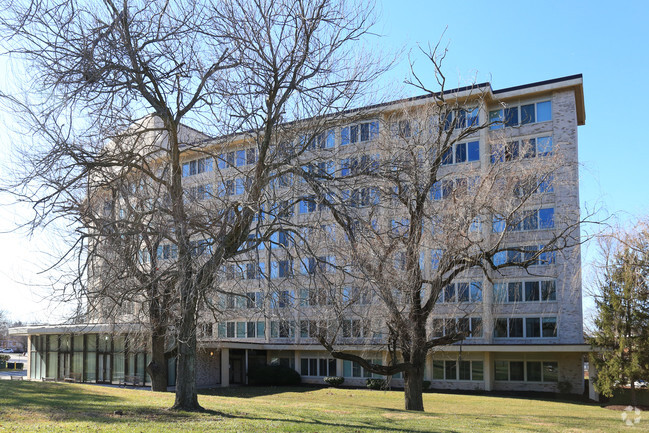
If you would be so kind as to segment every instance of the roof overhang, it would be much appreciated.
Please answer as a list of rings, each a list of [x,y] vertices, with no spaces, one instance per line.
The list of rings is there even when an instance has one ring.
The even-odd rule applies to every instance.
[[[71,324],[49,325],[37,325],[9,328],[9,334],[17,336],[45,335],[60,334],[74,334],[97,333],[119,333],[140,332],[146,329],[142,324],[100,324],[88,323],[86,324]]]

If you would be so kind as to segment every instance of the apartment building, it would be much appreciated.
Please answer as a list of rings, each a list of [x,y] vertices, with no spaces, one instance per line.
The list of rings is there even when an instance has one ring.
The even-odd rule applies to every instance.
[[[526,196],[525,206],[505,218],[496,211],[500,202],[492,201],[493,212],[472,218],[464,236],[476,245],[510,245],[493,256],[494,268],[469,267],[441,289],[427,324],[429,338],[438,338],[460,329],[468,336],[456,344],[437,347],[428,354],[425,376],[432,388],[496,391],[583,391],[583,361],[589,347],[584,345],[579,243],[578,126],[585,124],[582,76],[577,75],[503,89],[492,89],[489,83],[444,92],[453,108],[444,119],[427,129],[458,129],[452,146],[442,155],[438,181],[427,192],[431,219],[423,221],[419,265],[422,275],[434,275],[451,246],[443,244],[456,223],[467,217],[461,210],[463,197],[486,187],[483,179],[493,179],[488,193],[512,207],[517,197]],[[385,295],[374,289],[371,274],[355,275],[351,268],[347,233],[338,225],[323,200],[353,207],[373,233],[382,233],[390,241],[407,235],[410,222],[395,189],[393,198],[384,184],[358,183],[355,179],[386,164],[396,148],[405,148],[422,133],[422,114],[438,102],[429,96],[382,104],[348,114],[348,121],[325,127],[315,133],[296,131],[291,142],[303,146],[292,170],[274,173],[265,207],[255,220],[257,227],[238,259],[221,268],[219,286],[199,322],[198,386],[224,386],[247,383],[247,372],[257,364],[279,363],[295,369],[306,383],[321,383],[324,376],[344,376],[346,385],[363,385],[372,374],[353,362],[333,359],[316,338],[325,328],[339,349],[362,355],[376,363],[388,364]],[[145,341],[132,341],[124,336],[125,329],[103,324],[79,326],[43,326],[15,329],[11,332],[30,335],[31,378],[64,377],[72,371],[82,373],[84,381],[117,382],[125,375],[146,375],[147,350]],[[187,196],[199,206],[233,200],[246,194],[246,174],[257,162],[256,148],[235,138],[215,145],[205,140],[205,151],[186,152],[183,167],[183,182]],[[530,189],[529,182],[519,182],[510,198],[497,189],[511,191],[513,163],[529,171],[524,175],[538,179]],[[315,176],[322,185],[330,178],[337,186],[319,197],[311,184],[295,174],[298,169]],[[391,271],[397,284],[407,260],[398,247],[389,257]],[[544,251],[544,246],[569,227],[572,240],[567,248]],[[177,254],[173,243],[162,243],[155,252],[159,260],[173,260]],[[195,240],[198,255],[210,248],[209,238]],[[546,169],[551,158],[554,165],[549,175],[529,173],[537,166]],[[438,208],[447,213],[448,224],[434,220]],[[457,138],[462,130],[488,122],[487,126]],[[144,250],[138,258],[143,265],[152,259]],[[390,377],[392,386],[403,386],[401,376]],[[170,384],[174,378],[174,358],[169,358]],[[509,262],[524,262],[526,267],[503,267]],[[265,223],[275,228],[261,236]],[[390,299],[401,299],[397,288]],[[489,194],[481,205],[489,209]],[[280,139],[276,151],[288,144]],[[424,289],[422,299],[432,294]]]

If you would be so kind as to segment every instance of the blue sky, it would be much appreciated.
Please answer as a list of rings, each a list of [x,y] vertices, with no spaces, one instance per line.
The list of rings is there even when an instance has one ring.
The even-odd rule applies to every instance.
[[[638,216],[649,215],[649,195],[645,189],[649,143],[642,129],[648,94],[645,82],[649,76],[649,32],[647,24],[649,17],[649,2],[559,1],[536,2],[514,1],[509,2],[384,0],[377,4],[381,12],[378,30],[382,35],[378,43],[385,50],[409,49],[424,74],[426,60],[416,51],[417,44],[436,43],[440,38],[449,51],[444,65],[449,87],[488,80],[497,89],[579,73],[583,74],[586,109],[586,125],[579,128],[579,149],[582,210],[600,208],[599,218],[613,215],[626,224]],[[43,277],[34,275],[51,234],[41,234],[29,241],[23,234],[0,235],[0,296],[0,310],[6,310],[14,320],[53,320],[54,316],[45,313],[51,305],[39,301],[39,294],[23,283],[43,283]],[[385,85],[402,82],[409,70],[406,57],[384,79]],[[0,211],[1,229],[7,230],[16,214],[20,216],[22,211],[4,206]],[[8,139],[0,137],[1,161],[2,165],[12,164],[7,158]],[[586,266],[594,257],[594,248],[585,247],[583,257]],[[589,275],[585,266],[585,279]]]

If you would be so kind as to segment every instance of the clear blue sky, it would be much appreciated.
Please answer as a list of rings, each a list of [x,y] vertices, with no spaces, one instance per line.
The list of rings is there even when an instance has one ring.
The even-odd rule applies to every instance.
[[[601,208],[600,217],[612,214],[627,222],[638,216],[649,215],[649,194],[646,190],[649,153],[649,141],[643,131],[648,92],[645,82],[649,76],[649,29],[649,2],[559,1],[536,2],[514,1],[485,2],[481,1],[450,2],[446,1],[384,0],[378,2],[381,15],[378,30],[383,36],[378,43],[385,49],[413,49],[413,57],[424,67],[425,61],[416,51],[416,44],[436,43],[446,28],[442,41],[450,49],[445,64],[449,86],[465,85],[475,78],[478,82],[489,81],[497,89],[579,73],[583,74],[586,109],[586,125],[579,128],[581,191],[582,209]],[[41,237],[30,243],[20,235],[0,235],[0,308],[7,310],[12,318],[26,320],[48,320],[47,304],[34,302],[39,298],[20,282],[41,280],[32,276],[39,260],[35,254],[45,243]],[[401,82],[408,72],[407,62],[406,57],[386,78],[386,82]],[[10,218],[14,211],[0,208],[0,220]],[[593,260],[593,247],[584,250],[584,261]]]

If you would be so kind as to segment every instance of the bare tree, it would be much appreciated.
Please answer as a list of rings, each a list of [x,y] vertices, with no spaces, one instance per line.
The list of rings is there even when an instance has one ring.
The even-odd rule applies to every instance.
[[[444,54],[434,49],[427,53],[439,90],[431,91],[417,77],[414,82],[427,96],[402,103],[376,121],[369,117],[342,134],[366,134],[350,152],[337,155],[343,159],[338,172],[303,170],[298,173],[311,191],[302,199],[326,210],[310,224],[321,230],[327,223],[329,233],[315,243],[308,243],[306,255],[313,256],[318,264],[308,273],[320,298],[308,298],[303,304],[310,332],[336,358],[355,362],[368,372],[388,376],[404,374],[406,410],[423,410],[422,389],[426,356],[437,347],[461,341],[475,332],[481,335],[482,321],[471,319],[477,303],[482,300],[482,286],[467,281],[512,274],[521,270],[533,275],[545,275],[558,254],[571,256],[580,242],[580,219],[576,209],[544,209],[544,197],[576,180],[569,174],[577,159],[564,155],[557,144],[533,140],[513,141],[504,130],[489,130],[500,125],[485,114],[485,86],[475,85],[447,93],[441,66]],[[488,131],[487,158],[479,165],[471,147],[482,131]],[[341,349],[339,345],[366,344],[368,356]],[[376,362],[370,355],[385,349],[390,355],[387,362]],[[383,133],[371,138],[376,123]],[[329,265],[338,272],[326,272]],[[457,167],[453,162],[468,162]]]
[[[306,116],[317,117],[346,108],[380,70],[353,44],[366,36],[372,24],[372,4],[352,5],[330,0],[304,1],[237,0],[226,2],[115,2],[107,0],[100,5],[78,1],[35,1],[25,4],[5,1],[2,28],[11,48],[5,53],[27,62],[31,75],[28,98],[4,95],[11,108],[21,115],[30,135],[40,146],[23,154],[26,170],[10,188],[21,187],[20,198],[33,203],[38,212],[32,223],[35,227],[63,217],[78,227],[70,253],[76,253],[80,264],[72,291],[89,295],[92,305],[110,308],[132,302],[145,303],[144,314],[151,324],[154,362],[160,364],[160,337],[172,323],[177,350],[176,409],[199,410],[195,382],[196,326],[200,307],[217,288],[222,264],[240,253],[263,202],[264,188],[281,167],[294,161],[298,152],[279,152],[286,123]],[[188,177],[214,171],[218,185],[230,188],[216,159],[234,142],[250,145],[252,162],[241,175],[246,179],[244,194],[234,200]],[[225,138],[210,140],[181,122]],[[174,322],[160,316],[162,310],[173,312]],[[111,288],[118,288],[111,303],[105,295]],[[163,375],[153,381],[162,387]]]

